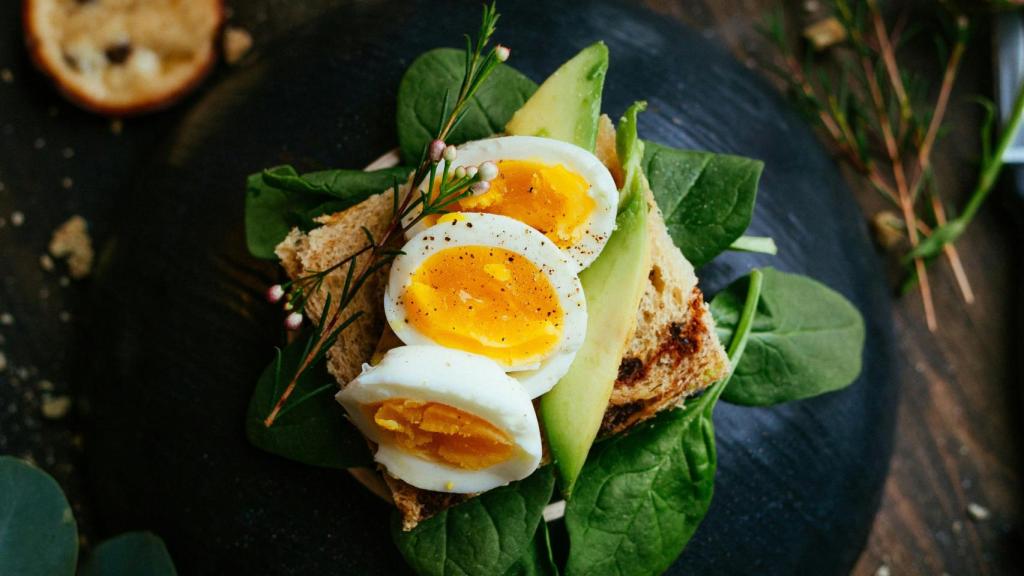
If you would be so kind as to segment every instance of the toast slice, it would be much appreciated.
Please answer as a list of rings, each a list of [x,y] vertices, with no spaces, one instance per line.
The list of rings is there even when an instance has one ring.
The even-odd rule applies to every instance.
[[[217,36],[224,18],[223,0],[23,0],[23,21],[28,51],[38,68],[53,79],[58,88],[71,100],[83,108],[105,115],[117,117],[133,115],[168,106],[197,86],[212,68],[217,58]]]
[[[699,392],[727,373],[728,359],[714,331],[714,325],[692,267],[669,237],[661,213],[648,189],[647,196],[650,212],[648,228],[652,243],[652,266],[647,287],[637,312],[637,325],[624,357],[601,428],[602,436],[619,433],[665,409],[682,404],[685,398]],[[377,238],[382,233],[391,214],[392,200],[388,192],[373,197],[342,212],[320,218],[321,227],[306,234],[294,229],[276,250],[291,278],[325,268],[361,247],[365,239],[359,225],[366,225]],[[328,368],[342,386],[358,374],[363,363],[398,343],[385,324],[382,302],[388,270],[382,270],[364,286],[352,304],[353,310],[363,310],[363,315],[356,325],[345,332],[328,353]],[[420,490],[381,471],[395,503],[402,516],[404,530],[412,529],[419,522],[473,496]],[[306,313],[315,320],[323,308],[324,294],[309,298]],[[339,271],[331,274],[325,284],[328,290],[338,293],[344,274]]]

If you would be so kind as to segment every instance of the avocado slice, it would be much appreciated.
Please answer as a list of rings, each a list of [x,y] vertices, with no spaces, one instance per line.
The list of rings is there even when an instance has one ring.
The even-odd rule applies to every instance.
[[[647,230],[648,207],[645,192],[648,185],[640,164],[644,143],[637,138],[637,114],[647,106],[643,101],[632,104],[620,121],[617,136],[617,147],[625,172],[620,206],[615,229],[598,258],[579,275],[587,299],[588,321],[586,337],[572,365],[555,387],[541,398],[540,414],[552,455],[558,469],[563,494],[568,499],[597,434],[615,382],[622,356],[635,327],[637,310],[645,289],[651,265],[650,245]]]
[[[513,116],[505,128],[506,133],[513,135],[541,136],[569,142],[593,152],[596,144],[597,129],[600,112],[603,86],[608,66],[608,50],[603,42],[597,42],[584,49],[554,72]]]

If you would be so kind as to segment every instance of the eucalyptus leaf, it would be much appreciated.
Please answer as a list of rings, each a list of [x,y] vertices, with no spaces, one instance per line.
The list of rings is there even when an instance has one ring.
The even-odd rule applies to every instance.
[[[325,362],[321,360],[303,372],[288,402],[270,428],[263,423],[287,385],[288,375],[295,373],[304,354],[308,334],[298,338],[279,353],[280,366],[275,359],[261,374],[250,402],[246,422],[246,430],[249,441],[258,448],[305,464],[338,469],[371,465],[372,461],[364,438],[345,417],[343,411],[334,399],[334,378],[327,372]]]
[[[397,105],[397,130],[403,160],[411,165],[417,163],[425,147],[436,135],[447,91],[453,103],[459,90],[466,67],[465,51],[441,47],[424,53],[411,64],[400,82]],[[507,122],[536,90],[538,85],[508,65],[498,65],[467,105],[465,116],[459,125],[447,139],[447,144],[456,144],[484,138],[503,131]]]
[[[550,542],[550,536],[547,523],[542,520],[538,525],[532,544],[521,558],[506,572],[504,576],[558,576],[559,570],[554,560]]]
[[[666,226],[674,242],[693,265],[698,267],[708,262],[725,250],[746,231],[752,218],[758,183],[763,167],[762,162],[748,158],[697,151],[675,149],[648,141],[645,145],[643,166],[656,200],[664,215]]]
[[[78,552],[77,524],[69,504],[57,482],[45,472],[21,459],[0,455],[0,574],[24,576],[70,576],[75,574]]]
[[[552,494],[554,485],[554,475],[551,467],[543,467],[525,479],[484,493],[422,522],[410,532],[402,531],[397,515],[393,522],[393,537],[399,549],[407,561],[418,574],[425,576],[488,576],[504,574],[526,554],[534,543],[534,538],[539,523],[543,522],[542,513]]]
[[[723,395],[724,400],[736,404],[765,406],[814,396],[843,388],[853,382],[861,371],[861,359],[865,336],[864,320],[858,310],[839,293],[808,277],[766,268],[761,298],[746,351]],[[719,336],[725,341],[732,334],[741,311],[748,281],[742,278],[714,297],[710,305]]]
[[[573,496],[567,503],[565,519],[571,542],[566,572],[569,576],[595,574],[614,576],[657,575],[666,570],[685,547],[707,512],[712,497],[716,465],[716,454],[711,416],[718,394],[709,389],[700,397],[679,408],[666,411],[626,433],[596,444],[575,486]]]
[[[105,541],[95,548],[82,567],[79,576],[177,576],[174,564],[162,540],[157,536],[149,532],[129,532]]]
[[[339,211],[358,203],[372,195],[390,189],[396,180],[403,182],[411,170],[399,167],[373,171],[347,170],[339,169],[300,174],[291,166],[284,165],[275,167],[250,175],[247,180],[245,219],[247,245],[251,254],[259,258],[273,259],[275,247],[294,226],[307,231],[317,226],[314,217]]]

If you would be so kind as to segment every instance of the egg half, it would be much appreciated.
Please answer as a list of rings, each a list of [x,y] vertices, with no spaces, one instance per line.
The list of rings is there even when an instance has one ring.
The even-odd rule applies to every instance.
[[[495,363],[481,356],[434,346],[404,346],[388,351],[377,366],[364,365],[364,371],[335,396],[351,420],[365,436],[377,445],[375,459],[393,476],[421,489],[454,493],[482,492],[527,477],[538,467],[542,454],[540,431],[531,401],[522,387]]]
[[[547,138],[528,136],[508,136],[470,142],[460,147],[451,168],[477,166],[486,161],[495,162],[499,171],[486,192],[461,199],[450,207],[451,211],[488,213],[507,216],[523,222],[539,231],[569,256],[577,272],[589,266],[601,251],[614,229],[619,194],[611,173],[595,155],[575,145]],[[437,216],[429,216],[410,228],[410,236],[435,223]]]
[[[481,213],[449,213],[408,241],[392,264],[384,304],[387,321],[400,340],[411,345],[432,344],[485,356],[518,378],[532,398],[549,390],[564,375],[585,337],[587,322],[586,302],[582,287],[569,258],[544,235],[520,221],[504,216]]]

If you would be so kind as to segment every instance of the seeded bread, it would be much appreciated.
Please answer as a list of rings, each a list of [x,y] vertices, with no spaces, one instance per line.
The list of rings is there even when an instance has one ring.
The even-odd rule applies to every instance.
[[[648,231],[652,245],[652,266],[647,287],[637,313],[637,325],[622,362],[601,430],[602,435],[619,433],[662,410],[681,404],[685,398],[702,390],[727,373],[727,357],[714,331],[713,321],[699,289],[692,265],[684,258],[669,236],[660,212],[648,189]],[[293,277],[329,266],[361,247],[365,241],[359,225],[366,225],[377,238],[381,234],[391,214],[392,198],[386,193],[371,198],[342,212],[319,219],[323,226],[306,234],[294,229],[276,249],[289,276]],[[375,353],[397,344],[397,340],[387,336],[382,303],[387,271],[381,271],[361,291],[351,306],[365,313],[357,325],[345,332],[329,353],[329,369],[342,385],[352,379]],[[395,504],[402,515],[404,529],[410,530],[419,522],[471,496],[423,491],[382,472]],[[318,319],[323,303],[323,295],[309,299],[306,313]],[[327,288],[337,294],[343,279],[341,272],[335,272],[327,280]]]
[[[215,62],[217,51],[216,37],[223,20],[222,0],[24,0],[23,9],[24,28],[29,52],[39,68],[53,79],[59,88],[74,102],[87,109],[110,116],[131,115],[167,106],[199,83]]]

